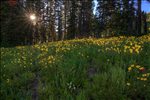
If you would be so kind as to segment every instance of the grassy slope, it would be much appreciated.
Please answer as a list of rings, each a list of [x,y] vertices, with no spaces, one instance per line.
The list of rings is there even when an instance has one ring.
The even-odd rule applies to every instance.
[[[1,81],[0,86],[1,88],[0,95],[3,100],[9,100],[13,99],[22,100],[28,100],[32,99],[39,98],[39,100],[72,100],[76,99],[79,100],[86,100],[90,99],[97,100],[101,99],[103,100],[107,100],[110,98],[113,100],[120,100],[135,99],[139,98],[144,100],[145,99],[150,99],[149,93],[150,91],[150,87],[148,84],[150,81],[150,45],[150,34],[142,37],[137,38],[131,37],[119,37],[96,39],[83,39],[60,42],[49,43],[31,46],[20,47],[10,48],[1,48]]]

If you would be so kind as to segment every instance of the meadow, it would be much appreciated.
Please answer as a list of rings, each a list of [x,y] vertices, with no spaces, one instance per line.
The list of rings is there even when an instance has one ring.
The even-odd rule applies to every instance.
[[[44,100],[111,100],[130,100],[150,100],[150,34],[139,37],[127,37],[123,36],[107,38],[102,38],[98,39],[92,38],[77,39],[64,41],[54,42],[33,45],[31,46],[19,46],[12,48],[1,48],[1,63],[0,70],[1,68],[0,76],[1,74],[0,87],[1,87],[0,94],[1,100],[37,100],[35,99]]]

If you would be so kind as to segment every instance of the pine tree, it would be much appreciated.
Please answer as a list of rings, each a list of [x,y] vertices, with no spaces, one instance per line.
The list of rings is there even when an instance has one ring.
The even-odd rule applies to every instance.
[[[69,13],[70,13],[69,19],[68,22],[69,20],[68,27],[68,33],[67,37],[70,39],[72,39],[76,37],[76,31],[77,33],[76,26],[76,17],[77,19],[76,14],[77,7],[76,0],[72,0],[71,2],[70,0],[70,9]]]
[[[140,35],[141,35],[141,0],[138,0],[137,2],[138,6],[137,13],[137,34]]]

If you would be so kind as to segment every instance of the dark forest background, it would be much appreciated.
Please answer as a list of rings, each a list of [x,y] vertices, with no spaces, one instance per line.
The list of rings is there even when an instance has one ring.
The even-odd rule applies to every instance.
[[[150,18],[150,13],[148,14],[141,10],[141,5],[143,0],[97,0],[98,4],[97,5],[95,15],[93,12],[95,5],[94,0],[5,0],[1,2],[0,11],[1,11],[0,15],[1,25],[1,46],[6,47],[10,46],[23,45],[29,45],[37,43],[41,43],[53,41],[65,40],[70,39],[81,38],[96,37],[94,38],[108,37],[121,35],[125,35],[130,36],[128,35],[140,36],[149,33],[149,24],[148,22]],[[37,18],[34,24],[29,18],[30,14],[35,14]],[[150,0],[146,0],[149,1],[150,3]]]

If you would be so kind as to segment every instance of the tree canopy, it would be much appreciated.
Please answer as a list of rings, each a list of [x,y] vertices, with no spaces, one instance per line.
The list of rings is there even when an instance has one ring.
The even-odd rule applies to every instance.
[[[145,12],[141,11],[141,6],[142,0],[98,0],[95,15],[93,12],[95,5],[94,0],[37,0],[7,0],[5,1],[1,1],[1,7],[0,5],[1,11],[1,46],[8,46],[23,45],[39,43],[62,40],[78,38],[89,37],[94,37],[98,38],[106,36],[127,35],[134,35],[138,36],[140,35],[147,34],[149,29],[147,23],[150,17]],[[31,13],[32,14],[36,15],[36,19],[34,23],[30,18]]]

